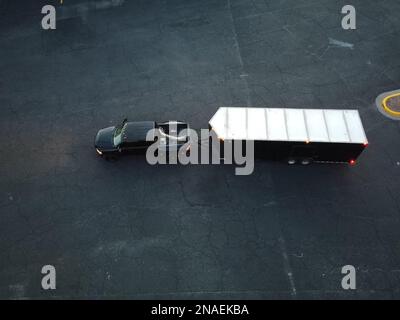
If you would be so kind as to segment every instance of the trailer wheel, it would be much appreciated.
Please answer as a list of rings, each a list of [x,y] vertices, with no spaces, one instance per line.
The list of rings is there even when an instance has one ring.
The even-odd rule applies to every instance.
[[[290,165],[292,165],[296,164],[296,160],[292,158],[288,159],[287,163]]]

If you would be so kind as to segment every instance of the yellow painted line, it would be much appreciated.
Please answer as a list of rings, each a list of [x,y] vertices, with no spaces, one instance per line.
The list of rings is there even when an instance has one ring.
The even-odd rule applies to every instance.
[[[387,101],[390,99],[395,97],[400,96],[400,93],[397,93],[390,95],[384,98],[382,102],[382,104],[385,110],[390,114],[397,117],[398,116],[400,116],[400,112],[392,110],[387,104]]]

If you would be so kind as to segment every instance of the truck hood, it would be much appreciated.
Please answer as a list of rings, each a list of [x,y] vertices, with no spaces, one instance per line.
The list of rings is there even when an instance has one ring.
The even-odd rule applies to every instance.
[[[99,130],[96,136],[95,141],[95,147],[99,149],[114,149],[115,147],[113,143],[113,138],[115,130],[115,126],[111,127],[109,127]]]

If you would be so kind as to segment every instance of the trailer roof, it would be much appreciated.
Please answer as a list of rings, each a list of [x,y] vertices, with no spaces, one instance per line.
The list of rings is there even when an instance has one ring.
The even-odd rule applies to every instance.
[[[211,119],[209,123],[220,139],[235,140],[253,140],[286,141],[325,142],[340,143],[358,143],[363,144],[368,143],[358,110],[316,109],[261,108],[242,108],[220,107]]]

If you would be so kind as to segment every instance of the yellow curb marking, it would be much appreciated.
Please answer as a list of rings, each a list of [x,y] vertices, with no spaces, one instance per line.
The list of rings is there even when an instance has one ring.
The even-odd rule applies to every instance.
[[[383,99],[382,104],[385,110],[390,114],[397,117],[400,116],[400,112],[392,110],[387,104],[387,101],[392,98],[399,96],[400,96],[400,94],[399,92],[388,96]]]

